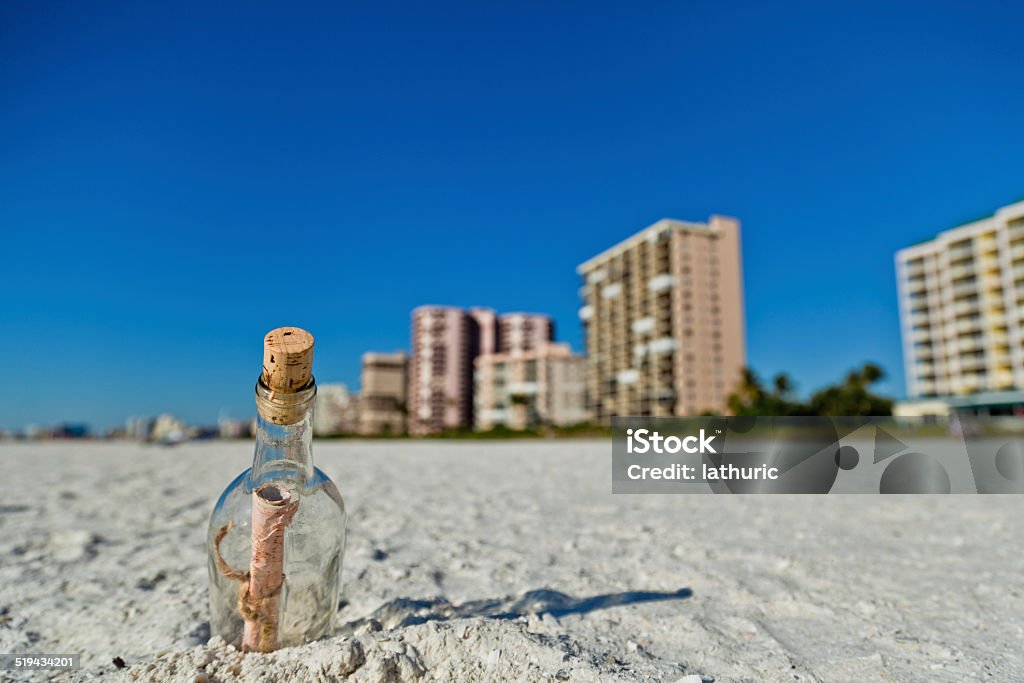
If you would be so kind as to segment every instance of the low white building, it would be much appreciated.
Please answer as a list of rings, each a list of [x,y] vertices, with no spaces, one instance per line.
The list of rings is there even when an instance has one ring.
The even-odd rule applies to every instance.
[[[588,418],[585,405],[585,358],[573,353],[567,344],[548,343],[536,349],[514,353],[486,354],[475,359],[475,429],[488,430],[500,425],[513,429],[524,429],[542,424],[560,426],[566,426],[585,422]]]

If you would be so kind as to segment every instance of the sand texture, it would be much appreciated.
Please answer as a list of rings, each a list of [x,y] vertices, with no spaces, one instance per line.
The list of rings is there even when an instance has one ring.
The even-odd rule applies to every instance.
[[[349,510],[349,530],[337,634],[330,639],[268,654],[242,654],[209,636],[205,537],[208,515],[222,488],[251,462],[251,443],[198,443],[169,448],[121,443],[0,444],[0,653],[82,653],[82,668],[74,673],[0,672],[3,680],[122,681],[684,681],[1024,681],[1024,499],[1012,496],[612,496],[608,442],[538,442],[346,441],[315,443],[316,463],[338,483]]]

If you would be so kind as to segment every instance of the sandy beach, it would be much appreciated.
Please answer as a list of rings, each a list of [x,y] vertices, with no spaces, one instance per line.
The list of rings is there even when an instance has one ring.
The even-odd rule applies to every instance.
[[[4,672],[8,680],[117,681],[685,681],[1024,681],[1024,564],[1019,498],[1011,496],[612,496],[608,442],[317,441],[315,462],[339,484],[349,510],[349,529],[337,633],[333,638],[265,655],[244,655],[216,640],[209,642],[205,533],[209,513],[222,488],[251,462],[251,442],[192,443],[172,448],[121,443],[0,443],[0,471],[5,489],[0,512],[0,653],[81,653],[82,668],[72,673]]]

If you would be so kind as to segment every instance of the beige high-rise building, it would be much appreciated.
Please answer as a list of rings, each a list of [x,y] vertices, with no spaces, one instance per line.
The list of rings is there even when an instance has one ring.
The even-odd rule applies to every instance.
[[[731,217],[712,216],[707,224],[663,219],[578,266],[577,272],[583,277],[581,319],[585,328],[588,359],[587,374],[588,407],[597,421],[608,422],[612,416],[669,416],[696,415],[708,410],[720,414],[727,412],[727,398],[737,384],[746,361],[739,222]]]
[[[484,431],[501,425],[514,429],[523,429],[541,424],[565,426],[587,421],[584,380],[585,370],[585,358],[573,353],[567,344],[544,343],[541,347],[514,352],[477,356],[475,363],[475,428]]]
[[[1001,392],[1024,389],[1024,201],[998,209],[993,215],[940,233],[934,239],[898,251],[896,264],[907,391],[912,398],[974,396],[969,405],[1021,404],[1021,397],[1005,402],[997,396],[979,396],[978,392]]]
[[[389,353],[367,352],[362,357],[361,387],[360,396],[360,432],[366,435],[397,434],[404,433],[406,426],[408,371],[408,356],[403,352]]]

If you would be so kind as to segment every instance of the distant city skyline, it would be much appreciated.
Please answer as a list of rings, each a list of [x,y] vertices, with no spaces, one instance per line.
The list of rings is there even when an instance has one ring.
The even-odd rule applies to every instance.
[[[905,396],[893,255],[900,249],[1023,197],[1024,47],[1017,35],[1024,8],[995,5],[794,4],[790,5],[673,3],[580,9],[540,4],[246,8],[134,5],[64,6],[17,1],[0,6],[0,133],[0,230],[4,252],[1,349],[8,389],[0,398],[0,428],[74,421],[102,430],[135,415],[174,414],[192,424],[214,424],[221,409],[236,418],[254,414],[252,388],[260,369],[262,334],[281,325],[301,325],[318,337],[314,373],[319,381],[357,388],[362,352],[409,350],[409,313],[425,303],[545,313],[555,320],[558,339],[583,352],[576,265],[661,218],[703,220],[712,213],[734,216],[742,223],[747,362],[764,377],[786,370],[804,395],[870,359],[890,373],[881,391]]]

